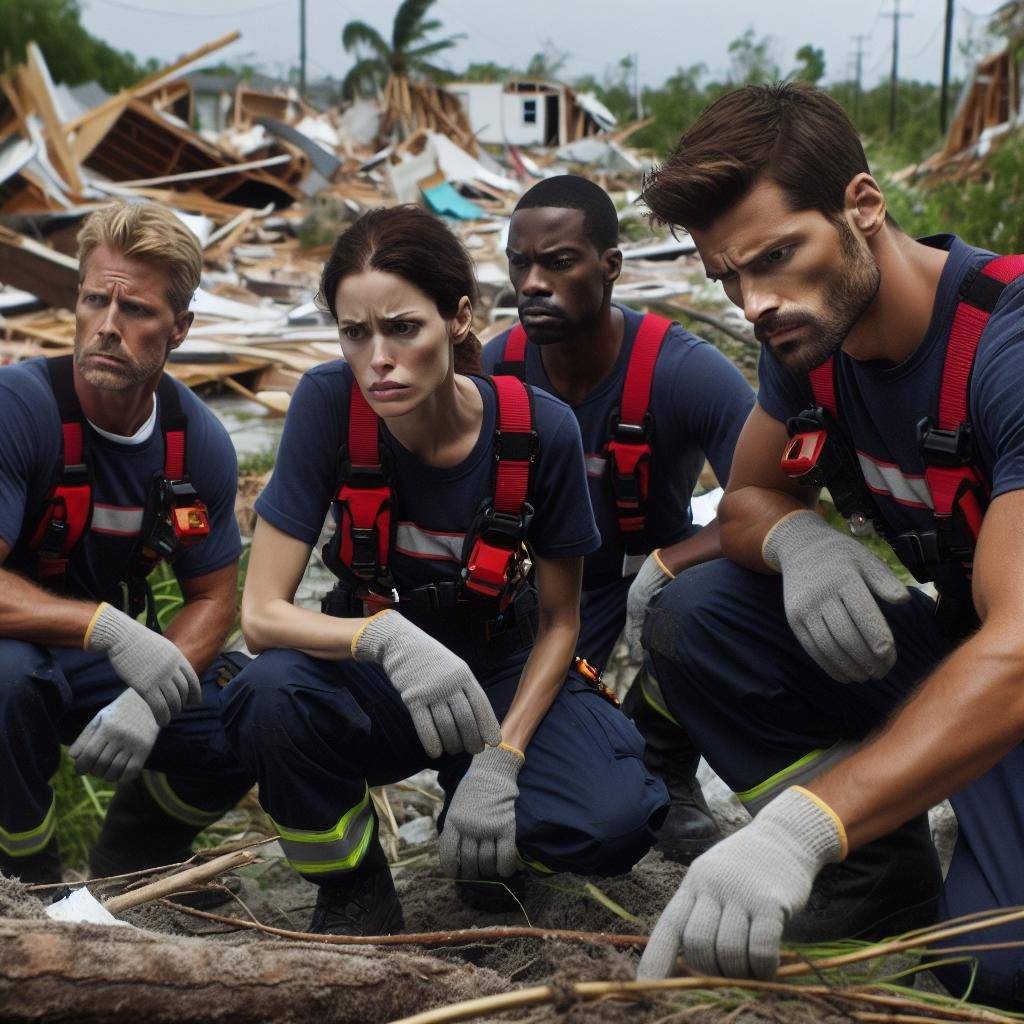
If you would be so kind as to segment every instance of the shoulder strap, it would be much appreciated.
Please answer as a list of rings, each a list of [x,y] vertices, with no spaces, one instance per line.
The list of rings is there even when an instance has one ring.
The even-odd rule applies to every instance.
[[[527,341],[526,333],[521,323],[517,322],[507,336],[501,360],[495,365],[494,376],[512,376],[523,382],[526,378],[526,366],[525,362]]]
[[[61,421],[61,446],[56,483],[46,500],[42,516],[34,530],[28,546],[36,553],[38,576],[49,585],[59,588],[63,585],[70,554],[88,528],[92,512],[91,479],[85,453],[85,419],[74,388],[73,355],[69,355],[47,360],[47,369]]]
[[[835,356],[830,356],[826,361],[809,372],[808,377],[815,403],[826,410],[834,419],[838,420],[838,409],[834,376],[835,370]]]
[[[626,551],[630,554],[645,553],[646,508],[650,490],[651,437],[653,430],[649,408],[654,369],[663,343],[673,321],[648,313],[643,317],[631,350],[619,406],[609,422],[609,438],[605,446],[606,462],[616,509],[617,526]]]
[[[935,421],[925,420],[920,426],[920,445],[925,464],[925,477],[932,495],[936,520],[951,536],[958,532],[963,536],[951,541],[951,550],[967,564],[971,561],[987,503],[988,484],[976,462],[976,452],[969,417],[969,387],[978,345],[993,310],[1006,286],[1024,273],[1024,255],[995,257],[963,281],[947,343]]]
[[[528,500],[531,494],[532,470],[539,451],[539,440],[535,428],[532,390],[515,376],[500,375],[489,379],[495,391],[497,407],[494,443],[495,468],[492,494],[488,504],[477,518],[467,536],[464,559],[464,579],[467,590],[482,596],[508,601],[520,581],[526,536],[534,510]]]
[[[158,385],[157,394],[159,408],[160,428],[164,438],[165,450],[164,476],[171,481],[181,480],[187,476],[187,418],[184,414],[174,380],[170,375],[165,373],[161,377]]]
[[[342,442],[339,454],[339,484],[335,499],[337,520],[335,534],[323,550],[324,563],[344,582],[362,592],[360,599],[378,600],[394,603],[397,598],[389,566],[395,523],[396,495],[381,457],[378,419],[354,380],[350,381],[347,414],[342,423]]]

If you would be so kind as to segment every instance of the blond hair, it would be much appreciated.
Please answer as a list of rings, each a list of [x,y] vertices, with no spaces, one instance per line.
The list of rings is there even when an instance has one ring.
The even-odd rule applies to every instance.
[[[116,202],[93,212],[85,221],[78,235],[78,255],[81,280],[88,257],[98,246],[105,246],[123,256],[155,264],[164,269],[169,279],[168,298],[175,314],[186,311],[200,282],[202,267],[202,254],[197,238],[169,209],[154,203],[131,204]]]

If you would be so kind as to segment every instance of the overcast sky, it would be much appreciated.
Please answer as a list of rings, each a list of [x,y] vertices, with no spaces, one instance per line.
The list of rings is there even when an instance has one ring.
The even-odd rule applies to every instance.
[[[446,33],[464,33],[466,38],[444,56],[454,69],[472,62],[492,61],[521,66],[550,39],[557,48],[570,54],[564,78],[591,73],[600,77],[630,51],[639,54],[641,82],[658,85],[678,67],[704,62],[713,76],[723,77],[728,67],[727,44],[751,26],[758,36],[772,36],[777,61],[785,72],[793,66],[796,48],[808,42],[825,50],[827,80],[849,77],[855,35],[865,35],[864,80],[869,87],[889,73],[894,0],[703,0],[572,0],[438,0],[434,9]],[[220,53],[221,59],[255,64],[268,73],[280,75],[297,62],[299,49],[298,0],[81,0],[86,29],[118,48],[168,61],[236,27],[242,32],[242,39]],[[307,0],[309,77],[342,76],[352,61],[340,48],[340,30],[347,20],[364,19],[388,35],[397,0],[362,3],[358,0]],[[901,21],[900,76],[937,81],[940,75],[944,0],[900,0],[900,10],[912,16]],[[968,7],[956,2],[955,32],[958,39],[981,32],[988,16],[1002,0],[970,0]],[[963,68],[955,53],[954,73]]]

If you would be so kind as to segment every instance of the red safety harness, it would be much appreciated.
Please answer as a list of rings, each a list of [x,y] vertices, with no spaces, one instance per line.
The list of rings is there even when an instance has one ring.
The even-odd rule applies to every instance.
[[[620,537],[627,554],[645,554],[648,550],[645,535],[647,506],[650,494],[653,422],[649,409],[654,366],[673,321],[647,313],[641,321],[631,352],[619,404],[610,417],[607,437],[602,454],[605,458],[606,472],[615,506]],[[520,323],[510,330],[501,360],[496,367],[496,373],[509,374],[525,381],[526,332]]]
[[[783,455],[782,466],[786,473],[803,484],[830,487],[843,516],[870,519],[910,571],[921,581],[949,582],[957,577],[969,583],[975,549],[991,489],[980,466],[969,416],[969,389],[971,374],[980,338],[1004,288],[1024,273],[1024,255],[997,257],[966,278],[962,284],[947,343],[935,418],[927,417],[918,424],[920,450],[934,507],[935,530],[896,534],[887,527],[867,489],[853,445],[841,426],[833,358],[808,374],[816,406],[788,423],[792,437]]]
[[[66,589],[68,568],[72,554],[90,528],[93,511],[93,485],[86,447],[86,420],[74,388],[72,355],[49,359],[47,367],[61,422],[62,445],[56,472],[56,483],[45,500],[40,516],[27,541],[29,567],[41,584],[59,592]],[[186,468],[187,424],[173,380],[165,374],[158,385],[158,401],[165,448],[164,472],[157,474],[151,485],[137,549],[122,582],[128,586],[127,611],[134,616],[152,604],[144,588],[145,577],[161,560],[173,560],[182,548],[200,541],[210,533],[207,509],[192,487]]]
[[[534,511],[529,501],[533,466],[539,450],[530,389],[514,377],[498,376],[490,378],[497,400],[497,427],[493,438],[494,464],[491,494],[485,498],[464,540],[460,580],[427,584],[399,594],[390,565],[398,519],[399,493],[393,469],[380,442],[378,420],[357,385],[350,388],[347,419],[343,423],[343,440],[339,455],[339,483],[335,498],[336,532],[323,550],[324,563],[341,581],[323,601],[323,611],[337,615],[362,615],[362,604],[378,607],[404,602],[431,611],[471,599],[491,599],[504,611],[526,578],[526,535]]]

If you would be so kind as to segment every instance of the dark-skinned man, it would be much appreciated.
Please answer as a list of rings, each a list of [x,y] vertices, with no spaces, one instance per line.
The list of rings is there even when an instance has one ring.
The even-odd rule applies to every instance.
[[[948,234],[914,241],[887,216],[884,193],[868,168],[856,131],[836,101],[809,88],[790,84],[734,91],[705,111],[645,187],[643,197],[657,218],[689,229],[710,276],[745,313],[763,346],[758,404],[744,427],[719,515],[726,559],[698,566],[667,587],[646,621],[644,641],[665,696],[711,764],[756,813],[755,820],[694,862],[654,931],[639,973],[652,978],[670,972],[680,947],[690,969],[717,975],[771,977],[778,967],[780,935],[801,939],[897,933],[932,920],[1024,903],[1024,635],[1020,628],[1024,556],[1024,296],[1021,257],[997,258]],[[857,532],[873,524],[919,579],[936,581],[938,606],[919,589],[908,589],[854,537],[829,527],[813,508],[823,483]],[[1024,1009],[1024,960],[1019,949],[981,952],[972,998]],[[927,826],[926,809],[949,797],[960,831],[943,889]],[[999,943],[1024,937],[1021,924],[973,933],[966,941]],[[957,987],[967,981],[968,967],[944,970],[942,979]]]
[[[570,404],[579,422],[586,452],[591,496],[602,537],[601,549],[585,559],[579,652],[600,672],[625,625],[625,640],[637,657],[644,613],[657,594],[680,570],[721,555],[717,521],[700,530],[692,522],[690,499],[706,456],[720,481],[727,480],[736,439],[753,402],[752,390],[732,364],[710,345],[665,318],[642,315],[610,300],[621,269],[617,215],[611,199],[599,186],[579,176],[565,175],[542,180],[522,196],[511,218],[507,255],[520,316],[520,326],[490,341],[483,357],[488,372],[512,372]],[[625,707],[645,737],[647,766],[667,781],[671,808],[659,836],[658,849],[686,864],[720,837],[695,777],[699,757],[643,672],[626,698]]]
[[[93,875],[112,874],[180,860],[198,832],[232,806],[252,783],[229,753],[220,725],[218,677],[231,668],[218,654],[234,619],[240,537],[233,513],[238,467],[227,433],[197,398],[162,372],[170,352],[183,342],[193,318],[187,307],[199,282],[202,260],[197,240],[170,211],[155,205],[115,205],[93,212],[79,234],[80,275],[73,356],[32,360],[0,370],[0,778],[0,871],[28,881],[55,881],[62,877],[51,780],[65,742],[78,770],[121,782],[91,857]],[[151,627],[156,619],[144,577],[163,558],[171,560],[185,599],[164,635],[136,620],[144,610]]]

